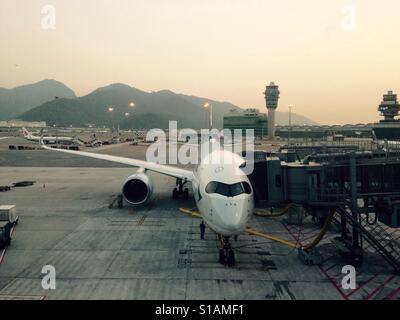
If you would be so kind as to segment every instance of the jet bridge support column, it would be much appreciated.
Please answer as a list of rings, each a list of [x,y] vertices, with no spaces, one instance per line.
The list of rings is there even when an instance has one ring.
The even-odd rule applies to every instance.
[[[353,218],[357,221],[359,220],[358,210],[357,195],[357,175],[356,158],[354,154],[350,154],[350,177],[351,199],[351,203],[350,205],[352,213]],[[353,226],[353,248],[355,249],[359,249],[360,247],[359,236],[359,231],[357,226]]]
[[[341,237],[342,241],[346,241],[349,238],[348,233],[347,224],[347,220],[344,214],[341,214],[340,217],[341,235]]]

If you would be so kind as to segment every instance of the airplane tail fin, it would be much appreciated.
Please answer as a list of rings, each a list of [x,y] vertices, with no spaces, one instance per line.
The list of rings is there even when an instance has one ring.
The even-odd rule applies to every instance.
[[[387,150],[387,145],[388,147],[387,141],[384,141],[383,143],[379,141],[373,129],[372,131],[372,135],[373,141],[372,143],[376,145],[378,149],[379,150],[383,150],[383,151]]]
[[[378,142],[377,136],[376,135],[374,131],[375,130],[372,130],[372,134],[373,140],[375,143]]]
[[[26,138],[30,136],[30,132],[24,127],[22,129],[23,136]]]

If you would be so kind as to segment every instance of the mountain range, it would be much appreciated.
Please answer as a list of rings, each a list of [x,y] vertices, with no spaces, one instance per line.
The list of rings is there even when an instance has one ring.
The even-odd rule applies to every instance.
[[[75,92],[62,83],[54,80],[44,80],[36,83],[25,85],[12,89],[0,88],[0,119],[5,120],[13,119],[19,116],[23,113],[48,101],[53,100],[55,96],[65,98],[76,98]]]
[[[208,127],[209,111],[203,106],[207,102],[213,105],[213,121],[215,127],[221,128],[223,124],[223,116],[232,109],[241,110],[238,106],[228,102],[215,101],[210,99],[175,93],[168,90],[153,92],[147,92],[122,84],[113,84],[99,88],[87,95],[78,98],[72,90],[60,82],[53,80],[45,80],[34,84],[23,86],[13,89],[0,89],[0,120],[14,119],[16,118],[28,121],[46,121],[48,125],[67,126],[81,126],[91,124],[98,126],[114,126],[118,124],[123,128],[167,128],[169,119],[178,121],[178,127],[188,127],[196,129]],[[300,115],[292,114],[292,124],[317,124],[311,120]],[[287,124],[288,114],[277,112],[277,124]],[[134,107],[129,105],[134,102]]]

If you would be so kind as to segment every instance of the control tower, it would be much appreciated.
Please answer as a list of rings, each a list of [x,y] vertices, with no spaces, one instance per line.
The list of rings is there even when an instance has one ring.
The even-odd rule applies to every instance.
[[[267,86],[266,85],[266,90],[264,93],[266,102],[266,106],[268,110],[268,139],[273,140],[275,137],[275,110],[276,110],[278,106],[279,94],[280,96],[279,86],[278,86],[274,84],[276,83],[272,82]]]
[[[397,95],[392,92],[394,91],[388,91],[388,93],[383,96],[383,100],[379,106],[378,111],[380,111],[382,116],[384,117],[384,120],[379,121],[382,122],[395,122],[399,121],[394,118],[399,115],[400,107],[400,106],[397,100]]]

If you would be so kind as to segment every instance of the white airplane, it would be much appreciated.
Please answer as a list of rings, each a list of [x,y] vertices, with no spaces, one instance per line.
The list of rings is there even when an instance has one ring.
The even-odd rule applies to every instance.
[[[247,176],[243,171],[246,161],[238,155],[222,148],[213,151],[203,158],[195,171],[191,171],[167,165],[162,165],[145,161],[122,157],[78,151],[50,148],[42,144],[43,149],[116,162],[139,168],[136,173],[128,177],[122,187],[122,194],[125,200],[132,205],[142,205],[149,201],[153,190],[153,184],[150,176],[145,173],[151,171],[176,178],[176,186],[172,193],[174,200],[179,196],[188,197],[188,189],[184,187],[187,182],[191,182],[195,201],[202,219],[218,236],[220,242],[219,261],[222,265],[235,266],[235,255],[229,240],[243,232],[249,219],[253,213],[254,201],[252,186]]]
[[[47,144],[65,143],[66,142],[70,143],[76,140],[72,137],[46,136],[41,137],[37,136],[35,136],[25,128],[23,126],[22,131],[24,138],[30,141],[35,141],[37,142],[42,141]]]
[[[388,139],[383,140],[379,140],[376,135],[374,131],[372,129],[373,143],[377,145],[377,147],[379,150],[388,151],[391,149],[395,149],[399,150],[400,148],[400,141],[386,140]]]

